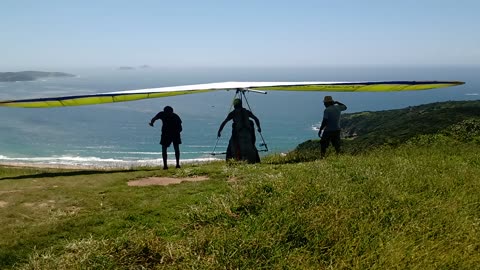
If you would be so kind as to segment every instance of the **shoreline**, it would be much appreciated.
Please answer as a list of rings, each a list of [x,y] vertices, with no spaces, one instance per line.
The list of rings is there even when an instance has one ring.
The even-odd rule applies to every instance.
[[[37,163],[33,163],[11,162],[12,163],[4,162],[0,162],[0,167],[4,167],[25,168],[36,168],[59,169],[74,169],[87,170],[91,169],[96,170],[108,170],[121,168],[124,169],[130,169],[133,167],[124,167],[108,166],[110,167],[104,166],[96,166],[90,165],[92,166],[84,165],[79,165],[57,164]]]
[[[116,165],[111,163],[109,164],[94,165],[78,164],[47,163],[37,162],[0,162],[0,167],[34,168],[59,169],[66,169],[95,170],[107,170],[120,169],[131,170],[135,168],[147,168],[164,167],[161,161],[155,164],[150,163],[136,164],[131,163],[127,164],[120,164]],[[180,160],[180,164],[200,164],[213,162],[218,161],[224,161],[224,159],[213,159],[195,160]],[[167,163],[170,166],[174,166],[176,161],[172,160],[168,160]]]

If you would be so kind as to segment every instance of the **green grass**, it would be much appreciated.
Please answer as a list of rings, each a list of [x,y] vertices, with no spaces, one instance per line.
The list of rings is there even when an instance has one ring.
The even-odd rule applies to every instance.
[[[480,262],[480,123],[478,117],[478,102],[447,102],[424,105],[401,110],[355,114],[346,117],[348,130],[354,128],[359,137],[344,142],[345,153],[337,156],[330,152],[326,159],[319,160],[319,140],[305,142],[285,156],[273,155],[264,158],[262,164],[251,165],[219,162],[197,165],[186,165],[182,169],[165,171],[155,168],[141,168],[130,170],[71,170],[0,167],[0,269],[310,269],[478,269]],[[127,181],[150,176],[186,177],[208,175],[209,181],[184,183],[169,186],[129,187]]]
[[[115,171],[34,169],[22,168],[0,167],[0,201],[7,205],[0,208],[0,269],[27,260],[34,250],[42,250],[50,248],[56,251],[62,250],[65,243],[90,238],[104,237],[113,238],[131,231],[153,230],[159,235],[166,237],[175,237],[174,227],[186,220],[182,212],[215,193],[224,193],[227,186],[221,173],[208,171],[216,168],[213,164],[208,167],[191,166],[183,170],[171,170],[167,172],[156,169],[147,169]],[[178,176],[209,175],[211,180],[201,184],[195,183],[186,183],[176,186],[158,187],[128,187],[127,181],[141,177],[169,175]]]
[[[474,149],[457,145],[454,152],[437,144],[434,148],[420,148],[409,146],[398,149],[383,149],[361,157],[345,156],[332,157],[326,160],[280,166],[276,165],[266,166],[263,172],[255,172],[230,198],[219,201],[217,207],[210,206],[198,212],[201,218],[194,220],[203,227],[192,236],[205,242],[196,246],[196,253],[215,257],[219,265],[229,268],[330,268],[334,269],[349,268],[359,269],[374,268],[381,269],[404,268],[434,269],[443,267],[475,269],[480,261],[479,225],[480,217],[478,146]],[[214,264],[201,266],[218,267]]]
[[[1,208],[0,268],[39,269],[136,269],[143,268],[182,269],[457,269],[476,269],[480,263],[480,146],[476,143],[461,143],[442,136],[420,137],[397,148],[385,147],[357,156],[332,154],[323,160],[298,163],[282,163],[282,157],[271,157],[261,164],[253,165],[217,163],[187,166],[180,170],[161,171],[154,168],[128,171],[73,171],[0,167],[0,200],[8,204]],[[211,180],[163,187],[128,187],[126,181],[152,175],[188,176],[208,175]]]
[[[452,126],[469,120],[480,123],[480,101],[450,101],[448,102],[439,102],[400,109],[372,112],[362,112],[342,115],[341,125],[344,133],[347,137],[355,135],[353,140],[349,140],[345,142],[344,151],[351,153],[361,153],[386,144],[396,146],[420,134],[434,134],[439,133]]]

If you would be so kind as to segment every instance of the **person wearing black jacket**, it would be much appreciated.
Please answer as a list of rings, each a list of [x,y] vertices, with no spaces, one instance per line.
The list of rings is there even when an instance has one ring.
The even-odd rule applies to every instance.
[[[182,130],[182,121],[178,115],[174,113],[173,108],[169,106],[166,106],[163,111],[159,112],[156,116],[151,119],[149,125],[153,127],[156,120],[162,120],[161,138],[160,143],[162,147],[163,168],[164,170],[168,169],[167,162],[167,148],[173,143],[175,153],[176,163],[176,168],[180,168],[180,152],[179,145],[182,143],[180,134]]]

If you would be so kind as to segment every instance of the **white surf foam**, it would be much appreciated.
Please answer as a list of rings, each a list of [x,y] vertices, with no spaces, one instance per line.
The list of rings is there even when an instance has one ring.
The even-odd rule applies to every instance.
[[[109,158],[88,157],[74,156],[61,156],[39,157],[11,157],[0,155],[0,163],[7,164],[15,164],[50,165],[87,167],[108,168],[120,168],[144,166],[161,166],[163,163],[161,158],[153,159],[142,159],[128,160]],[[181,163],[200,163],[219,160],[219,158],[209,157],[200,157],[202,158],[185,159],[181,159]],[[175,164],[175,160],[167,160],[168,165]]]

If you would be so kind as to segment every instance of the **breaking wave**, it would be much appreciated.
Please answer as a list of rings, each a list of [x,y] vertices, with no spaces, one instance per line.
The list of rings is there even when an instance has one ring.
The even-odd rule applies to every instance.
[[[82,167],[105,168],[126,168],[148,166],[162,166],[162,158],[150,159],[131,159],[105,158],[93,157],[71,156],[59,156],[37,157],[11,157],[0,155],[0,163],[4,164],[19,165],[38,165],[55,166]],[[205,157],[186,159],[181,159],[181,163],[200,163],[219,160],[221,159],[218,158],[206,156]],[[174,164],[175,160],[168,160],[168,164]]]

